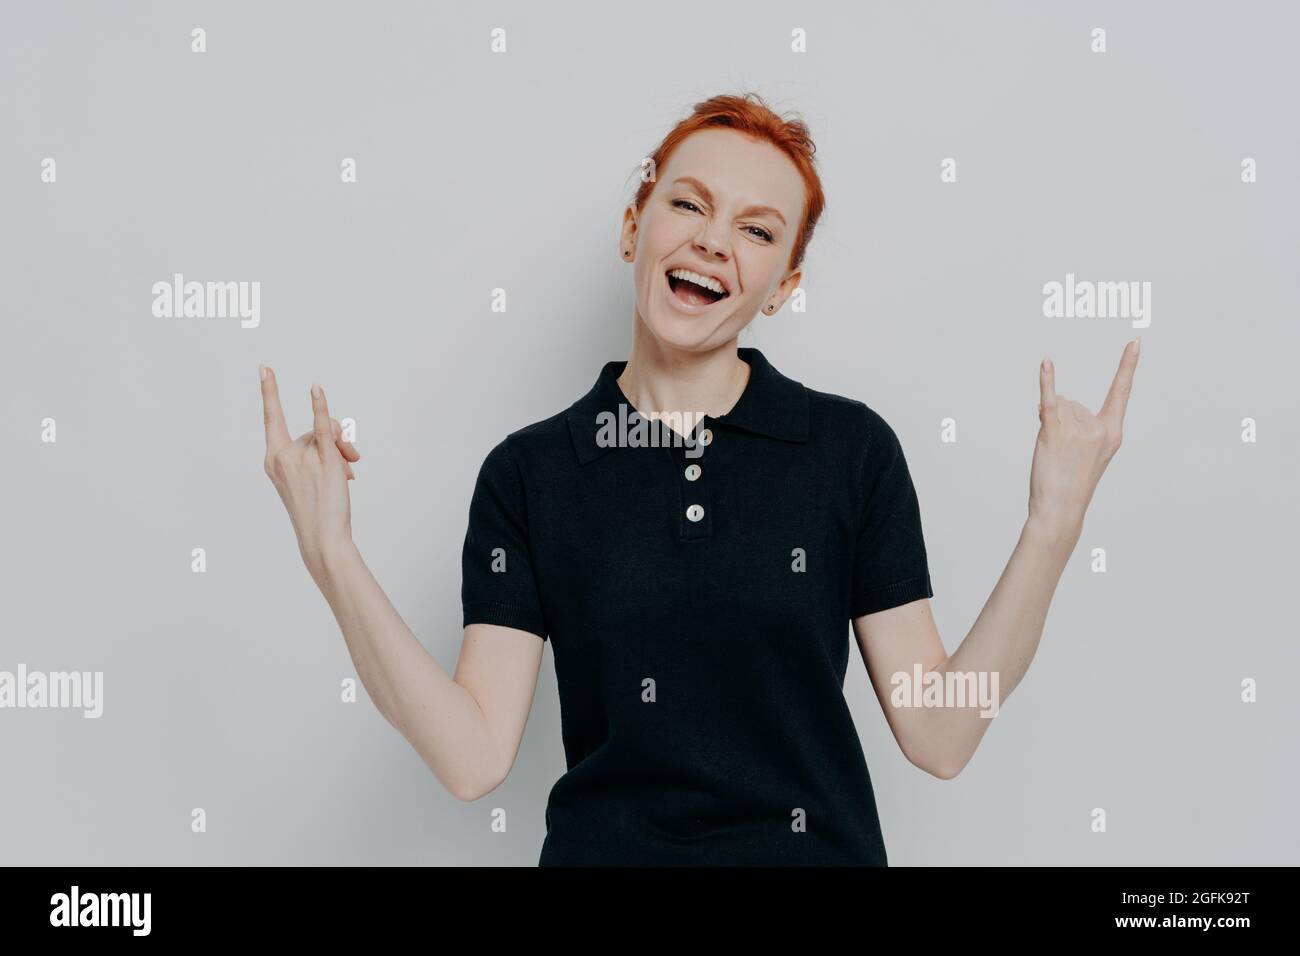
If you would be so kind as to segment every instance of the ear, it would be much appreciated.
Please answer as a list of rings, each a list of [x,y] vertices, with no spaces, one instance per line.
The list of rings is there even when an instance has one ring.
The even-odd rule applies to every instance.
[[[637,215],[634,203],[629,203],[625,209],[622,219],[620,234],[621,246],[626,247],[635,242],[638,225],[637,220]]]
[[[802,274],[801,269],[797,269],[784,279],[778,288],[783,301],[789,297],[797,289],[802,278]]]
[[[769,305],[776,306],[769,311],[766,304],[763,309],[764,314],[772,315],[781,308],[798,286],[802,276],[801,270],[795,270],[779,283],[773,294],[769,299]]]

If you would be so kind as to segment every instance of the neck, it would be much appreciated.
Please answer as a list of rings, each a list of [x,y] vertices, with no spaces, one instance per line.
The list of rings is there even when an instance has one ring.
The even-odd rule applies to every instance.
[[[622,390],[637,411],[644,415],[660,412],[693,412],[719,418],[732,409],[745,389],[751,367],[739,357],[735,338],[714,349],[702,352],[666,348],[643,330],[639,321],[629,360],[617,381]]]

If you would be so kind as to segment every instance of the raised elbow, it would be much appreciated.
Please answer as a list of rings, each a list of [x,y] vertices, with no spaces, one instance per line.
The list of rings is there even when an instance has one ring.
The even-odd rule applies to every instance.
[[[908,759],[912,764],[930,775],[942,780],[952,779],[958,775],[965,766],[966,761],[956,761],[932,755],[918,756],[907,754]]]
[[[471,788],[447,786],[447,790],[457,799],[466,803],[471,803],[481,798],[486,791],[482,791]]]
[[[496,787],[488,787],[477,781],[464,779],[444,780],[443,783],[446,790],[454,797],[462,802],[471,803],[479,799]]]
[[[466,780],[444,783],[449,792],[459,800],[466,803],[471,803],[480,799],[493,791],[504,782],[504,776],[497,776],[493,775],[490,779]]]
[[[938,779],[945,780],[950,780],[957,776],[962,768],[959,766],[939,765],[928,768],[927,772]]]

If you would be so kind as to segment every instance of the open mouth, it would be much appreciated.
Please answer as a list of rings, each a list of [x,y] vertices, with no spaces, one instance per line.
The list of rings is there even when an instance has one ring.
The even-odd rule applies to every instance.
[[[716,292],[689,279],[681,278],[665,273],[671,295],[681,304],[691,310],[700,310],[728,297],[728,292]]]

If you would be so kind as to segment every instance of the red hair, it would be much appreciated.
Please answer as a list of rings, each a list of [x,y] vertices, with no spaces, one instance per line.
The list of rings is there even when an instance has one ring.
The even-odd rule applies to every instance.
[[[675,150],[690,135],[701,130],[718,127],[730,128],[771,144],[782,151],[793,162],[805,184],[805,208],[787,268],[792,271],[801,264],[816,224],[825,207],[825,197],[815,165],[815,147],[806,124],[798,118],[787,119],[777,114],[755,92],[739,95],[718,95],[696,104],[691,115],[677,124],[650,155],[656,171],[664,167]],[[655,187],[655,181],[642,181],[634,198],[636,210],[640,213]]]

